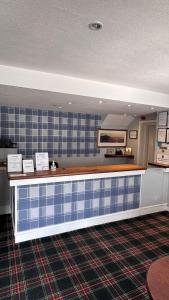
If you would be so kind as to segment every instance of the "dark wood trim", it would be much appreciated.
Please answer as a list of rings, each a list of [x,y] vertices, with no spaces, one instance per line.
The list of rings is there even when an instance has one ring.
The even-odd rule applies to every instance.
[[[105,154],[105,158],[112,158],[110,157],[114,158],[118,157],[117,158],[121,157],[128,158],[134,158],[134,155],[126,154],[122,155],[124,154],[121,155],[111,154]]]

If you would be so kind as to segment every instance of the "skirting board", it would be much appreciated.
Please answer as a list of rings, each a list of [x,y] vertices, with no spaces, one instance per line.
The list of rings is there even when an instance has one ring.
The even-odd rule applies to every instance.
[[[11,214],[11,210],[9,205],[5,205],[7,206],[0,206],[0,215],[9,214]]]
[[[75,230],[103,224],[116,221],[133,218],[144,215],[168,210],[168,208],[167,204],[161,204],[159,205],[151,206],[120,212],[96,217],[69,222],[64,223],[36,229],[28,230],[30,231],[16,232],[15,235],[15,242],[17,243],[29,240],[45,237],[57,234],[68,232]]]

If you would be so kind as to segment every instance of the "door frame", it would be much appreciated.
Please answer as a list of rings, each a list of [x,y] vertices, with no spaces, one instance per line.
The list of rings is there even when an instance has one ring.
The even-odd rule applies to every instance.
[[[143,158],[146,156],[147,156],[148,144],[148,133],[147,135],[148,130],[148,126],[153,125],[155,125],[156,126],[156,130],[157,132],[157,121],[155,120],[150,120],[146,121],[139,121],[138,138],[137,158],[137,164],[146,165],[144,166],[148,165],[146,164]],[[143,141],[143,136],[144,138],[144,144]],[[141,162],[144,161],[144,163]],[[154,154],[155,156],[155,153]]]

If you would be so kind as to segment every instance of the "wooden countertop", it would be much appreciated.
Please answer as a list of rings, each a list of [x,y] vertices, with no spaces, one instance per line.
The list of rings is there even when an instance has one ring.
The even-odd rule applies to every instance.
[[[169,165],[167,165],[156,163],[148,163],[148,165],[150,165],[161,168],[169,168]]]
[[[89,174],[104,173],[113,172],[134,171],[139,170],[143,170],[147,169],[143,167],[138,165],[132,164],[122,164],[118,165],[111,165],[91,166],[77,167],[57,168],[55,172],[50,170],[48,171],[36,171],[33,173],[22,174],[18,173],[8,173],[8,176],[9,180],[17,180],[41,178],[50,177],[66,176],[77,175]]]

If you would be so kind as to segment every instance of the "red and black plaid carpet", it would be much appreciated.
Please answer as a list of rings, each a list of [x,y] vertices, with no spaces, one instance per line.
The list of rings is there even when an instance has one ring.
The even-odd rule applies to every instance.
[[[131,299],[136,300],[150,299],[146,287],[146,273],[151,263],[156,259],[169,254],[169,214],[165,212],[134,219],[118,222],[76,231],[69,233],[22,243],[15,246],[11,228],[11,221],[9,216],[1,216],[0,221],[0,299],[11,300],[27,299],[31,300],[48,299],[64,299],[68,300],[73,299],[110,300],[108,299],[125,300]]]

